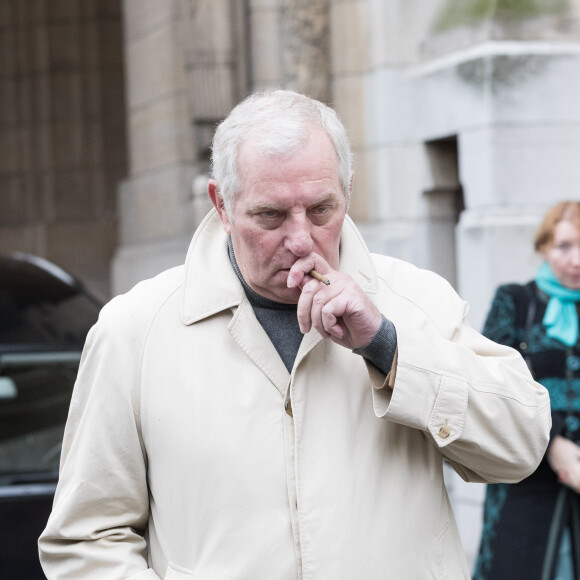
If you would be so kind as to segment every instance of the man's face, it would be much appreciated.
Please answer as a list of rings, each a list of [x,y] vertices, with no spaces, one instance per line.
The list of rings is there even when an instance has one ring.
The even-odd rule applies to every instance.
[[[323,257],[334,270],[338,268],[340,235],[346,211],[346,201],[339,179],[336,154],[329,138],[323,130],[317,128],[312,130],[308,143],[295,154],[287,158],[268,156],[256,150],[251,139],[242,145],[238,158],[242,189],[234,200],[233,220],[229,219],[221,203],[218,184],[210,182],[209,193],[220,215],[225,231],[231,236],[237,263],[246,281],[252,289],[264,297],[283,303],[298,303],[300,288],[287,288],[288,273],[295,261],[314,252]]]

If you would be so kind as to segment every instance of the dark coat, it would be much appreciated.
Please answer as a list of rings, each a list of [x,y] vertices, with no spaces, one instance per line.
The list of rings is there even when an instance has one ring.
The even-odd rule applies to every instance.
[[[487,486],[484,509],[482,535],[473,580],[533,580],[540,579],[551,524],[557,497],[562,486],[544,457],[536,472],[518,484],[496,484]],[[549,298],[532,281],[525,285],[510,284],[498,287],[482,333],[496,342],[510,346],[521,352],[531,369],[535,379],[546,387],[550,395],[553,423],[550,438],[559,435],[580,441],[580,349],[578,344],[571,348],[548,336],[542,322]]]

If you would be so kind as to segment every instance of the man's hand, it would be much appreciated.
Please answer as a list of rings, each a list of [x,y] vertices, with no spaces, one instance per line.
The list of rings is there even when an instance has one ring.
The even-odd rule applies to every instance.
[[[341,346],[352,349],[367,345],[375,335],[381,325],[382,317],[380,312],[360,287],[350,276],[331,269],[327,262],[315,252],[298,260],[290,270],[287,283],[289,288],[300,286],[302,292],[296,309],[301,332],[306,333],[313,327],[325,338],[329,338]],[[308,274],[313,268],[325,276],[331,282],[328,286],[312,278]]]
[[[548,450],[547,459],[551,467],[557,474],[560,482],[563,483],[578,493],[580,492],[580,447],[575,443],[561,436],[555,436]]]

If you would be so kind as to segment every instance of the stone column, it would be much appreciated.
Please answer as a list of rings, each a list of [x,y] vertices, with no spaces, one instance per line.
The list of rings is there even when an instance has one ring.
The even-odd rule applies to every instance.
[[[126,32],[125,44],[127,61],[130,173],[120,192],[121,243],[113,264],[114,291],[124,291],[141,279],[152,276],[166,268],[182,263],[195,228],[210,207],[206,189],[210,145],[215,126],[245,93],[245,46],[242,3],[225,0],[124,0]]]
[[[249,26],[251,58],[249,74],[252,90],[260,90],[280,87],[295,90],[327,103],[331,102],[330,27],[330,0],[247,0],[248,22]]]
[[[329,0],[280,0],[281,42],[282,70],[281,84],[285,87],[308,95],[323,102],[330,103],[331,97],[330,77],[331,69],[330,59],[329,24],[330,15],[329,6]]]
[[[122,36],[119,0],[59,2],[36,0],[32,2],[2,2],[0,11],[0,252],[22,251],[46,257],[80,278],[98,296],[105,299],[109,296],[109,266],[116,242],[116,218],[115,195],[118,180],[125,176],[126,160]]]
[[[194,221],[191,206],[191,185],[195,170],[195,160],[184,46],[184,35],[188,33],[184,26],[188,5],[180,0],[124,0],[125,43],[129,154],[129,177],[123,184],[119,193],[120,229],[120,244],[112,265],[114,293],[126,290],[139,280],[156,274],[166,268],[182,262],[193,230]]]
[[[367,147],[368,139],[366,128],[366,111],[365,76],[369,62],[369,4],[367,0],[333,0],[330,4],[330,42],[331,88],[333,104],[347,129],[355,157],[353,191],[349,213],[358,222],[367,220],[370,212],[369,203],[372,194],[367,179],[367,166],[369,158]]]

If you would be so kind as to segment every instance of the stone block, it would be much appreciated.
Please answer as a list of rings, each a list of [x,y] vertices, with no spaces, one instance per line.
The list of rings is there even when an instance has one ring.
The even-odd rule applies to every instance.
[[[80,11],[81,21],[87,22],[87,21],[95,21],[98,13],[98,5],[101,3],[100,0],[84,0],[81,2]],[[119,7],[119,13],[122,0],[115,0]]]
[[[369,185],[369,172],[367,166],[369,162],[369,153],[363,150],[354,152],[353,166],[354,176],[350,201],[349,214],[356,221],[363,221],[370,218],[369,211],[369,206],[373,191]]]
[[[4,78],[0,84],[0,125],[1,131],[3,131],[10,127],[16,127],[18,95],[18,86],[15,79]]]
[[[368,41],[370,46],[369,67],[374,68],[384,66],[400,66],[421,61],[425,38],[428,37],[431,24],[440,2],[436,1],[425,2],[421,0],[390,0],[386,3],[382,0],[369,0],[369,14],[370,32]]]
[[[16,251],[40,255],[43,255],[45,246],[44,239],[44,226],[37,224],[31,225],[17,225],[9,226],[3,225],[0,229],[0,253],[6,254]]]
[[[0,130],[0,175],[5,174],[15,173],[20,169],[19,164],[19,130],[15,128]]]
[[[56,123],[76,121],[82,124],[84,91],[83,88],[83,76],[79,70],[78,72],[54,72],[50,77],[50,98],[51,120]]]
[[[36,0],[33,2],[29,2],[26,0],[17,0],[7,1],[5,0],[2,4],[7,5],[11,5],[12,14],[19,26],[25,27],[32,26],[36,26],[45,22],[47,17],[50,0]]]
[[[23,125],[16,131],[17,139],[14,144],[18,154],[18,165],[20,174],[26,176],[30,176],[34,171],[36,167],[36,160],[35,151],[36,147],[35,140],[35,134],[34,129],[29,126]]]
[[[69,221],[74,220],[88,220],[95,216],[95,213],[92,201],[91,188],[84,170],[73,170],[71,171],[61,171],[54,174],[53,179],[53,197],[52,199],[54,215],[58,221],[65,220]]]
[[[425,151],[421,144],[410,144],[406,145],[377,147],[368,153],[368,181],[373,187],[366,192],[370,198],[368,203],[372,209],[373,215],[380,219],[398,218],[413,219],[420,211],[419,201],[423,192],[430,189],[431,184],[429,180]]]
[[[193,64],[197,63],[201,65],[220,65],[236,56],[231,53],[235,48],[235,41],[230,4],[230,0],[201,0],[191,16],[191,39],[190,37],[192,53],[189,57],[189,62]]]
[[[98,16],[102,19],[104,18],[120,20],[122,19],[122,0],[97,0],[96,7]]]
[[[485,128],[464,133],[459,139],[460,178],[465,190],[467,207],[480,207],[491,204],[543,204],[548,199],[566,199],[576,190],[580,179],[580,165],[577,161],[580,156],[580,123],[573,125],[513,126]]]
[[[30,212],[30,201],[25,191],[24,178],[20,176],[9,175],[11,176],[0,176],[0,190],[2,194],[0,197],[0,225],[3,227],[25,221],[31,217]]]
[[[117,183],[111,185],[108,183],[107,176],[104,169],[90,169],[85,172],[85,178],[87,185],[86,196],[90,195],[90,199],[87,199],[86,204],[92,207],[94,216],[98,218],[105,216],[109,216],[116,215],[116,203]],[[111,187],[113,191],[108,191]]]
[[[249,4],[252,11],[273,10],[277,9],[279,5],[279,0],[250,0]]]
[[[46,227],[46,254],[58,264],[72,273],[76,274],[92,266],[102,268],[108,268],[116,245],[117,237],[116,222],[112,220],[104,220],[97,222],[84,222],[80,221],[68,222],[60,222],[51,224]]]
[[[35,95],[33,91],[34,83],[34,79],[30,75],[26,75],[18,79],[17,91],[18,95],[17,108],[17,116],[15,120],[18,126],[26,125],[30,126],[34,123],[35,111],[36,108]]]
[[[193,158],[193,147],[187,109],[187,100],[185,95],[175,95],[137,109],[129,115],[130,145],[130,165],[132,174],[138,174]]]
[[[84,163],[85,156],[84,137],[84,126],[73,122],[61,122],[53,124],[51,134],[52,156],[53,168],[65,168],[78,167]]]
[[[577,72],[580,67],[580,44],[560,46],[547,43],[521,43],[503,54],[497,54],[489,57],[489,86],[493,100],[494,122],[559,123],[580,122],[580,100],[576,97],[580,91],[580,78]]]
[[[402,219],[385,219],[360,222],[356,222],[359,229],[370,251],[387,255],[413,263],[411,242],[414,231],[414,225],[411,221]]]
[[[34,105],[33,116],[35,125],[51,123],[51,83],[50,74],[42,72],[35,75],[32,79],[32,96]]]
[[[45,256],[78,278],[102,299],[108,298],[109,292],[109,268],[116,244],[117,238],[117,226],[115,220],[102,220],[98,222],[85,222],[59,223],[51,224],[46,227],[46,245]]]
[[[46,123],[38,124],[34,129],[34,139],[35,161],[36,169],[44,171],[48,171],[52,169],[53,157],[53,148],[51,124],[47,122]]]
[[[109,19],[98,22],[97,33],[99,50],[98,54],[99,58],[99,65],[102,67],[119,66],[123,66],[123,36],[122,23],[116,20]]]
[[[121,240],[123,245],[129,245],[149,242],[181,235],[191,235],[193,231],[193,218],[191,206],[191,184],[195,171],[191,165],[174,165],[152,172],[148,172],[122,184],[119,197],[119,208],[121,219]]]
[[[385,126],[393,136],[402,134],[401,127],[408,123],[407,135],[420,135],[424,139],[433,139],[461,132],[465,129],[496,123],[560,123],[577,122],[580,118],[580,103],[575,96],[580,89],[580,80],[577,74],[580,47],[570,44],[562,46],[545,43],[518,43],[502,42],[474,46],[410,68],[397,78],[379,68],[374,74],[381,82],[375,82],[376,89],[391,94],[392,101],[411,104],[412,117],[404,114],[391,116]],[[412,98],[405,101],[407,94]]]
[[[165,0],[161,2],[157,0],[123,0],[123,20],[125,28],[126,39],[132,44],[136,37],[146,35],[158,27],[167,25],[173,18],[176,2],[179,0]]]
[[[99,68],[101,59],[100,50],[99,25],[94,16],[84,18],[78,25],[80,29],[81,52],[83,73],[85,75],[93,73]],[[118,46],[116,50],[121,50]]]
[[[117,215],[117,195],[121,185],[127,176],[125,163],[117,163],[115,164],[108,164],[101,169],[90,173],[90,175],[98,175],[99,178],[93,189],[96,195],[101,195],[98,198],[99,202],[96,206],[100,215]]]
[[[35,70],[35,55],[36,55],[34,42],[35,40],[35,29],[28,27],[19,27],[15,38],[16,46],[15,56],[16,58],[16,65],[20,75],[29,73]]]
[[[183,64],[180,52],[176,44],[177,32],[175,23],[169,21],[167,24],[144,36],[139,37],[130,43],[127,49],[127,97],[130,110],[171,94],[182,88]]]
[[[51,66],[61,70],[64,69],[80,69],[82,63],[80,34],[80,30],[76,23],[51,23],[48,28],[48,48],[50,63]]]
[[[12,78],[16,74],[17,66],[17,42],[18,34],[16,30],[5,27],[1,29],[0,38],[0,74],[3,78]]]
[[[278,20],[279,16],[277,11],[273,9],[256,10],[251,13],[251,29],[255,32],[252,36],[251,55],[253,66],[253,76],[256,85],[262,86],[278,86],[281,75],[280,33]]]
[[[404,90],[400,91],[401,97],[409,99],[404,110],[407,114],[398,120],[393,114],[389,119],[393,124],[393,130],[389,132],[389,138],[400,138],[405,135],[402,122],[407,121],[409,127],[406,133],[412,138],[418,138],[425,141],[438,139],[457,134],[466,128],[478,127],[492,122],[493,108],[488,94],[483,86],[478,89],[468,87],[458,77],[455,65],[443,60],[414,67],[406,73],[408,85]]]
[[[100,77],[100,85],[102,89],[100,93],[100,114],[99,119],[102,131],[103,155],[105,162],[114,162],[125,161],[127,155],[126,126],[127,122],[124,96],[123,70],[114,66],[103,71]]]
[[[188,78],[189,94],[196,96],[190,99],[193,111],[193,117],[201,122],[209,122],[213,124],[226,116],[233,106],[233,95],[235,94],[234,83],[231,67],[227,65],[217,64],[210,67],[192,66]],[[212,126],[212,135],[215,126]]]
[[[48,49],[49,43],[49,30],[43,20],[43,24],[35,26],[32,30],[34,37],[32,44],[34,49],[33,64],[33,70],[37,73],[41,73],[48,74],[50,67],[50,53]]]
[[[462,213],[456,230],[458,285],[458,290],[461,296],[470,303],[469,319],[472,327],[481,331],[495,291],[498,285],[512,282],[523,283],[532,278],[540,261],[533,249],[533,235],[547,206],[524,204],[501,207],[482,208],[478,210],[466,210]],[[555,203],[558,199],[550,199],[548,205]]]
[[[154,242],[132,245],[123,245],[117,251],[112,262],[111,271],[113,296],[127,291],[140,281],[153,277],[167,269],[184,263],[188,246],[192,236],[184,235]]]
[[[418,112],[417,102],[418,96],[406,77],[404,70],[397,68],[380,68],[365,75],[364,80],[365,100],[362,105],[366,114],[365,119],[365,131],[368,144],[374,147],[380,147],[389,142],[394,142],[398,143],[415,139],[420,140],[419,134],[423,130],[417,118]]]
[[[331,5],[331,35],[330,33],[332,70],[334,76],[359,74],[367,69],[369,60],[370,16],[368,2],[347,2]]]
[[[96,69],[91,70],[86,70],[83,75],[83,95],[82,99],[83,109],[83,116],[89,121],[99,121],[101,117],[102,106],[101,99],[102,86],[101,79],[101,72]]]
[[[60,22],[76,22],[80,19],[81,13],[81,4],[83,3],[76,0],[49,0],[47,3],[47,15],[49,23]]]
[[[95,167],[101,165],[104,159],[103,130],[102,123],[95,120],[88,120],[85,125],[85,162],[90,167]]]
[[[356,149],[364,147],[367,143],[365,116],[368,113],[365,110],[365,88],[362,77],[358,76],[353,76],[349,77],[339,77],[333,80],[333,89],[334,101],[333,105],[341,119],[347,130],[352,147]]]

